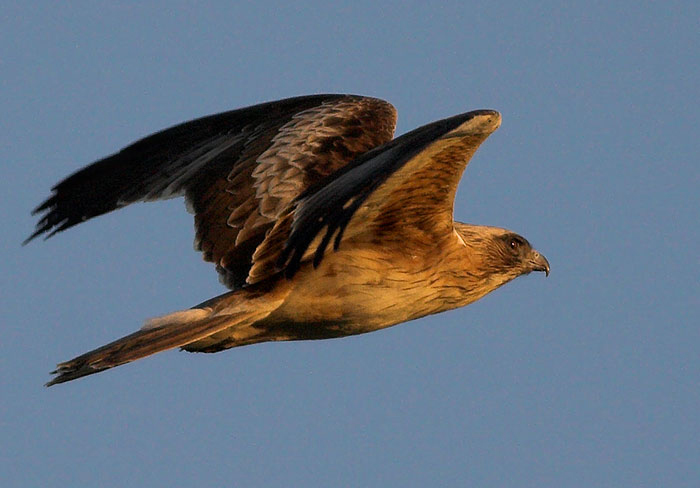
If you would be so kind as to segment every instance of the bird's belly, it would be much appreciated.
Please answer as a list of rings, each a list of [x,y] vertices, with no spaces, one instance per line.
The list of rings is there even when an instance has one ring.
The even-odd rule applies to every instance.
[[[438,292],[433,286],[434,282],[404,266],[389,263],[375,257],[358,262],[357,252],[353,255],[352,260],[344,259],[340,251],[332,259],[324,260],[318,268],[305,267],[295,276],[293,289],[279,308],[268,317],[264,322],[301,334],[300,339],[336,337],[373,331],[440,311],[441,307],[437,300]]]

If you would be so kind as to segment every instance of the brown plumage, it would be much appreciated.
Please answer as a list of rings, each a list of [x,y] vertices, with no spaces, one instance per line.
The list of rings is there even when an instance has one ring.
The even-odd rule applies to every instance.
[[[368,332],[471,303],[518,276],[534,271],[549,271],[549,264],[525,239],[505,229],[453,222],[453,200],[462,172],[479,145],[500,125],[500,113],[489,110],[472,111],[423,126],[392,141],[397,112],[389,103],[377,99],[348,95],[318,95],[281,100],[197,119],[149,136],[75,173],[54,187],[52,195],[34,211],[43,214],[29,240],[43,234],[49,237],[83,221],[135,202],[183,196],[195,216],[195,247],[216,266],[222,282],[232,290],[192,308],[150,320],[139,331],[57,366],[57,375],[48,385],[69,381],[175,347],[190,351],[213,352],[256,342],[331,338]]]

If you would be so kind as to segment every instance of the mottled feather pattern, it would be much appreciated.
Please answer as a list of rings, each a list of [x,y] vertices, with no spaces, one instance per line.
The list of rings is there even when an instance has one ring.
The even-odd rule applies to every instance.
[[[223,183],[214,183],[213,188],[201,192],[224,191],[224,195],[210,197],[209,202],[203,199],[194,207],[197,211],[196,224],[199,245],[205,253],[205,258],[215,262],[223,283],[233,289],[243,285],[254,263],[254,252],[264,241],[274,223],[299,195],[310,185],[348,163],[352,158],[385,141],[392,138],[395,121],[395,109],[385,102],[368,98],[348,96],[322,102],[318,105],[291,115],[284,124],[255,129],[251,134],[247,134],[244,147],[233,164]],[[271,268],[266,268],[266,274],[276,272]],[[346,132],[353,133],[353,138],[346,138]],[[193,199],[202,198],[194,193]]]
[[[253,174],[254,184],[261,208],[265,208],[267,200],[275,203],[267,205],[275,219],[280,219],[252,256],[252,264],[246,282],[250,284],[258,282],[279,271],[278,257],[291,229],[288,215],[294,211],[292,207],[298,197],[310,187],[329,177],[359,156],[391,139],[396,121],[396,110],[385,102],[368,98],[357,100],[348,98],[337,103],[327,103],[295,115],[289,123],[280,128],[269,149],[260,155],[257,166]]]
[[[277,268],[284,268],[288,277],[293,276],[303,261],[313,255],[314,266],[319,264],[330,241],[336,249],[344,235],[366,232],[370,229],[399,242],[406,238],[402,228],[410,229],[412,244],[435,242],[435,235],[444,235],[452,226],[452,204],[458,181],[471,156],[481,143],[500,123],[500,116],[496,111],[482,110],[459,115],[423,126],[365,154],[329,177],[321,181],[301,196],[293,215],[290,235],[277,263]],[[428,232],[422,239],[416,237],[415,229]],[[357,227],[347,229],[356,213]],[[416,202],[416,208],[411,208],[411,202]]]

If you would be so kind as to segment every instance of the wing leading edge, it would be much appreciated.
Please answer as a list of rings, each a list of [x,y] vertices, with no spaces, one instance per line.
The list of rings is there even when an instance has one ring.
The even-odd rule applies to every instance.
[[[290,278],[298,269],[301,262],[312,255],[314,264],[318,265],[332,240],[334,250],[338,248],[349,227],[373,227],[380,233],[416,225],[441,231],[439,224],[452,226],[453,201],[460,178],[470,159],[478,147],[500,124],[500,114],[492,110],[477,110],[434,122],[414,130],[362,156],[308,190],[300,196],[291,219],[289,235],[276,263]],[[401,239],[401,231],[391,237]]]

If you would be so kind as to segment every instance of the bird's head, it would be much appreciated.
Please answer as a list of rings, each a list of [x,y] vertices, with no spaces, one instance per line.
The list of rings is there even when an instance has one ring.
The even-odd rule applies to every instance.
[[[523,237],[511,231],[503,230],[503,232],[498,234],[492,238],[491,245],[488,249],[488,261],[496,272],[506,272],[511,269],[517,276],[535,271],[542,271],[548,276],[550,271],[550,267],[547,260],[543,255],[533,248],[529,242]]]
[[[455,229],[463,241],[466,247],[467,255],[478,270],[481,278],[491,283],[495,288],[519,276],[535,271],[543,271],[548,277],[550,270],[550,266],[546,258],[531,246],[527,239],[509,230],[501,228],[455,223]]]

